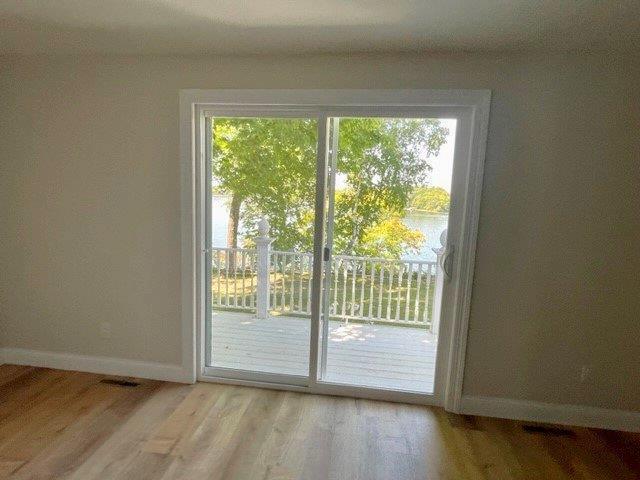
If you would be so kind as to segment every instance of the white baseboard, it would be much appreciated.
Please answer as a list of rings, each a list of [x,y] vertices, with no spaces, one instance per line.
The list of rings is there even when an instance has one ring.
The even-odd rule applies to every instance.
[[[492,397],[468,396],[463,395],[461,405],[461,413],[466,414],[547,423],[636,432],[640,432],[640,412],[601,408],[588,406],[557,404]]]
[[[24,365],[86,372],[110,375],[142,378],[182,383],[193,383],[191,374],[187,372],[179,365],[106,357],[81,355],[57,352],[32,350],[15,348],[1,348],[0,353],[0,363]]]

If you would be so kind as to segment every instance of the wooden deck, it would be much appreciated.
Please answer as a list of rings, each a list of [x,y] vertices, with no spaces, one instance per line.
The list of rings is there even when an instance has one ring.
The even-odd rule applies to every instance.
[[[423,327],[417,328],[383,325],[335,322],[331,321],[327,360],[327,374],[323,380],[330,382],[408,391],[433,392],[436,349],[436,338]],[[212,352],[213,366],[263,372],[307,376],[308,370],[310,319],[284,316],[273,316],[266,320],[257,320],[252,313],[214,311],[212,319]]]

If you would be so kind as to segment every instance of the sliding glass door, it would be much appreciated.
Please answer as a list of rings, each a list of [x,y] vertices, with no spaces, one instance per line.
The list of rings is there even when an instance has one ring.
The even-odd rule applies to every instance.
[[[216,374],[236,378],[265,379],[278,382],[307,384],[309,369],[311,301],[312,284],[318,121],[314,118],[280,116],[276,112],[268,116],[210,116],[206,122],[208,161],[210,184],[210,210],[207,215],[210,275],[210,303],[207,340],[207,364]]]
[[[456,121],[451,119],[364,117],[330,118],[329,171],[324,273],[320,373],[320,382],[376,389],[431,394],[434,390],[439,314],[444,277],[441,265],[449,215],[454,140]]]
[[[428,396],[434,394],[440,315],[447,268],[446,236],[449,225],[456,120],[380,110],[363,115],[319,109],[272,109],[264,107],[254,111],[215,110],[204,117],[206,171],[206,309],[204,355],[206,377],[301,387],[322,393],[394,392]]]

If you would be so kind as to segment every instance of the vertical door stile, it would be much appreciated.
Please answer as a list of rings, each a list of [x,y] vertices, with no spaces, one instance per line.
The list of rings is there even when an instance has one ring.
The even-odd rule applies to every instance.
[[[337,118],[326,118],[327,136],[324,143],[326,151],[324,156],[326,164],[326,189],[322,204],[327,206],[326,215],[321,215],[325,222],[325,242],[322,249],[324,270],[322,297],[322,318],[320,338],[320,370],[318,374],[318,379],[322,379],[326,373],[328,342],[329,336],[331,277],[338,274],[334,271],[333,252],[334,201],[335,193],[335,181],[337,165],[337,157],[339,126]],[[324,257],[326,247],[328,255]]]
[[[211,363],[211,337],[213,295],[212,294],[212,271],[213,267],[212,254],[212,190],[210,186],[211,182],[212,154],[212,119],[209,117],[204,117],[204,147],[203,158],[204,166],[201,170],[204,174],[203,184],[205,193],[204,198],[204,243],[204,265],[205,299],[204,332],[205,336],[204,347],[204,354],[205,366]],[[218,296],[220,293],[220,269],[218,264],[217,274],[218,278]]]
[[[311,304],[311,322],[309,368],[309,382],[311,387],[315,387],[319,379],[320,372],[318,368],[319,356],[321,317],[326,322],[323,306],[323,291],[325,232],[325,213],[327,188],[328,156],[328,139],[329,127],[328,118],[324,113],[318,116],[318,134],[316,172],[316,185],[315,208],[313,274]]]
[[[313,255],[309,255],[307,258],[308,267],[307,265],[308,270],[307,277],[308,275],[307,296],[307,303],[306,310],[310,315],[311,311],[311,304],[312,286],[312,282],[313,260]]]

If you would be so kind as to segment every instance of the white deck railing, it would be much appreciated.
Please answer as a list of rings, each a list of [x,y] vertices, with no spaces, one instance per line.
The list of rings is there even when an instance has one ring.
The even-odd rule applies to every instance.
[[[350,320],[431,326],[434,319],[436,282],[439,270],[436,262],[411,260],[392,260],[380,258],[335,255],[331,257],[328,299],[329,314],[332,319]],[[266,288],[265,312],[306,316],[311,314],[311,290],[313,262],[313,255],[309,253],[267,250],[268,258],[268,274],[260,281],[258,271],[259,250],[235,248],[212,248],[212,303],[214,307],[256,312],[260,310],[258,304],[259,291]]]
[[[440,298],[443,279],[438,262],[402,259],[398,260],[342,255],[332,255],[324,280],[325,292],[324,303],[331,319],[383,322],[410,325],[428,325],[433,331],[437,331]],[[313,257],[311,253],[271,250],[272,239],[268,237],[269,223],[263,219],[258,224],[259,235],[256,239],[256,249],[230,248],[211,248],[212,307],[256,312],[257,318],[265,318],[272,313],[306,316],[311,316],[311,302]],[[441,244],[445,244],[446,230],[441,236]],[[435,250],[439,259],[441,250]]]

